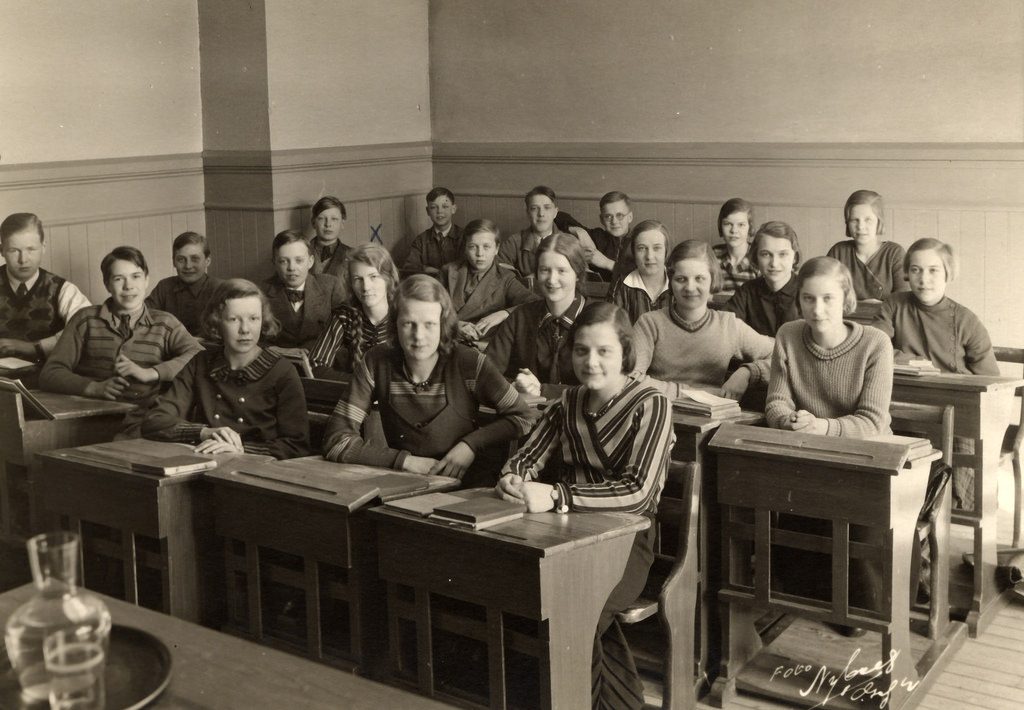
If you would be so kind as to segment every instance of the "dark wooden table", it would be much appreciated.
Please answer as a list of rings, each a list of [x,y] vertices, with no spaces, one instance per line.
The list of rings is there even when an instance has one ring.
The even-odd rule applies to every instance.
[[[649,518],[627,514],[534,514],[481,531],[451,527],[443,523],[377,507],[369,513],[377,521],[381,578],[388,582],[389,645],[393,672],[403,674],[400,624],[413,623],[417,659],[413,678],[421,693],[432,696],[443,694],[434,682],[435,657],[432,636],[436,628],[485,642],[489,697],[481,702],[492,707],[506,707],[506,674],[509,649],[538,658],[540,708],[590,708],[592,646],[599,614],[624,570],[636,533],[650,526]]]
[[[132,462],[150,462],[192,451],[192,446],[136,439],[49,451],[38,455],[39,464],[33,475],[33,486],[40,511],[37,517],[48,527],[58,526],[81,534],[85,584],[135,603],[140,603],[190,621],[204,621],[205,612],[198,587],[203,563],[207,560],[212,521],[208,502],[201,492],[202,473],[166,476],[132,472]],[[224,454],[212,457],[221,465],[233,460],[250,463],[268,460],[266,456]]]
[[[382,708],[438,709],[446,706],[418,695],[337,670],[165,615],[137,607],[109,597],[102,597],[111,612],[114,623],[144,630],[159,638],[170,650],[172,661],[170,685],[150,708],[226,709],[231,708],[337,708],[375,710]],[[0,620],[4,620],[35,592],[31,584],[0,594]],[[4,691],[17,682],[9,671],[0,675],[0,697],[11,697]]]
[[[934,405],[954,405],[954,435],[974,441],[974,454],[954,452],[954,466],[972,467],[975,472],[975,506],[973,510],[953,509],[952,522],[974,528],[973,552],[975,561],[971,586],[961,594],[952,594],[953,612],[966,620],[972,637],[982,633],[1008,598],[1007,594],[1001,594],[996,580],[998,499],[997,484],[1001,447],[1008,425],[1018,422],[1018,413],[1014,408],[1015,389],[1024,384],[1023,378],[944,374],[916,376],[895,375],[894,380],[893,399],[903,402]]]
[[[365,466],[329,462],[317,457],[221,467],[205,476],[211,488],[216,535],[224,542],[223,588],[209,590],[211,595],[227,599],[227,629],[258,642],[300,653],[314,660],[375,674],[384,653],[384,588],[377,576],[377,541],[371,524],[363,512],[368,503],[458,487],[456,479],[412,474]]]
[[[51,420],[42,416],[24,403],[21,395],[10,391],[0,391],[0,541],[21,545],[37,528],[31,519],[32,501],[31,483],[33,471],[36,467],[35,454],[54,449],[108,441],[121,429],[125,414],[135,408],[134,404],[36,391],[31,392],[55,418]]]
[[[695,676],[698,696],[708,688],[718,671],[718,663],[721,651],[719,613],[717,594],[721,577],[720,548],[720,511],[717,499],[717,458],[707,445],[719,427],[725,423],[756,425],[763,423],[763,413],[745,411],[737,418],[723,419],[673,412],[673,423],[676,440],[671,460],[685,463],[694,462],[701,466],[702,478],[700,517],[698,535],[698,573],[699,583],[695,637]]]

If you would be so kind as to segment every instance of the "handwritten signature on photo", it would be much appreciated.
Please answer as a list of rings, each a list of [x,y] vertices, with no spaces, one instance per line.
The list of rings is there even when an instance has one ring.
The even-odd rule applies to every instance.
[[[870,666],[853,667],[862,650],[857,647],[841,671],[823,665],[817,666],[810,664],[779,665],[773,670],[770,680],[804,677],[810,678],[808,684],[799,690],[801,697],[821,698],[811,709],[824,708],[835,698],[845,697],[856,702],[876,701],[880,710],[884,710],[888,705],[892,692],[898,688],[904,688],[909,692],[914,690],[920,681],[906,678],[891,678],[900,650],[891,650],[888,659],[878,661]],[[883,683],[885,677],[889,678],[888,684]]]

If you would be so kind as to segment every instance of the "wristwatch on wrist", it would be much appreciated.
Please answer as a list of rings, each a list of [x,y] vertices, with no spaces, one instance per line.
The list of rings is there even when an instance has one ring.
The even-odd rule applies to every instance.
[[[564,503],[560,505],[560,499],[559,488],[556,486],[552,486],[551,493],[551,497],[554,503],[553,511],[560,513],[568,513],[568,507]]]

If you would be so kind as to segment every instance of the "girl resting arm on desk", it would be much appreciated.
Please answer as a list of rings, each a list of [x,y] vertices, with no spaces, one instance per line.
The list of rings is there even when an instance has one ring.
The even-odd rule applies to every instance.
[[[882,331],[845,320],[843,316],[856,310],[856,298],[849,270],[832,257],[815,257],[802,266],[797,277],[797,299],[803,320],[786,323],[779,329],[774,352],[766,406],[766,419],[771,427],[817,434],[860,438],[889,432],[889,411],[893,382],[893,350],[888,338]]]
[[[671,404],[662,393],[627,376],[633,368],[633,332],[626,313],[613,303],[596,302],[587,305],[577,319],[569,338],[574,370],[582,385],[565,390],[559,402],[548,408],[526,442],[505,465],[497,490],[507,500],[525,502],[529,511],[635,512],[654,519],[674,438],[671,419]],[[593,695],[595,706],[642,708],[644,694],[630,653],[614,615],[630,604],[641,594],[653,559],[654,524],[647,530],[637,534],[621,583],[613,590],[599,620],[594,647]]]
[[[266,298],[255,284],[243,279],[230,279],[217,287],[200,321],[206,337],[222,346],[201,352],[179,373],[169,390],[146,415],[142,425],[143,436],[152,439],[196,444],[196,452],[213,454],[227,452],[266,454],[282,459],[308,455],[309,426],[304,394],[295,366],[288,360],[258,345],[261,335],[273,335],[278,326]]]
[[[672,297],[668,307],[641,315],[636,324],[636,377],[649,376],[648,383],[676,399],[686,387],[711,391],[739,401],[750,385],[767,380],[773,344],[772,338],[759,334],[732,313],[709,309],[708,302],[722,279],[718,262],[707,243],[697,240],[687,240],[677,245],[669,256],[668,265]],[[727,371],[732,360],[744,362],[731,376]]]
[[[382,466],[415,473],[444,475],[460,479],[475,462],[473,478],[465,482],[493,485],[499,467],[478,459],[484,451],[516,439],[528,433],[537,416],[483,353],[456,342],[457,321],[450,297],[440,282],[423,274],[411,276],[401,282],[396,299],[397,345],[386,344],[373,347],[356,367],[348,400],[339,402],[325,430],[324,455],[328,460]],[[379,403],[385,442],[364,439],[360,429],[374,401]],[[497,416],[487,424],[478,423],[481,405],[495,410]]]

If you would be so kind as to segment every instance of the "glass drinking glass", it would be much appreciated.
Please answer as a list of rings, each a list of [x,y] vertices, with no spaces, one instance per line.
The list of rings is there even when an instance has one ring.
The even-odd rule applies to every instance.
[[[80,627],[76,629],[61,629],[47,636],[44,642],[44,658],[45,668],[49,676],[49,699],[51,710],[105,710],[105,687],[104,682],[106,634],[95,628]]]

